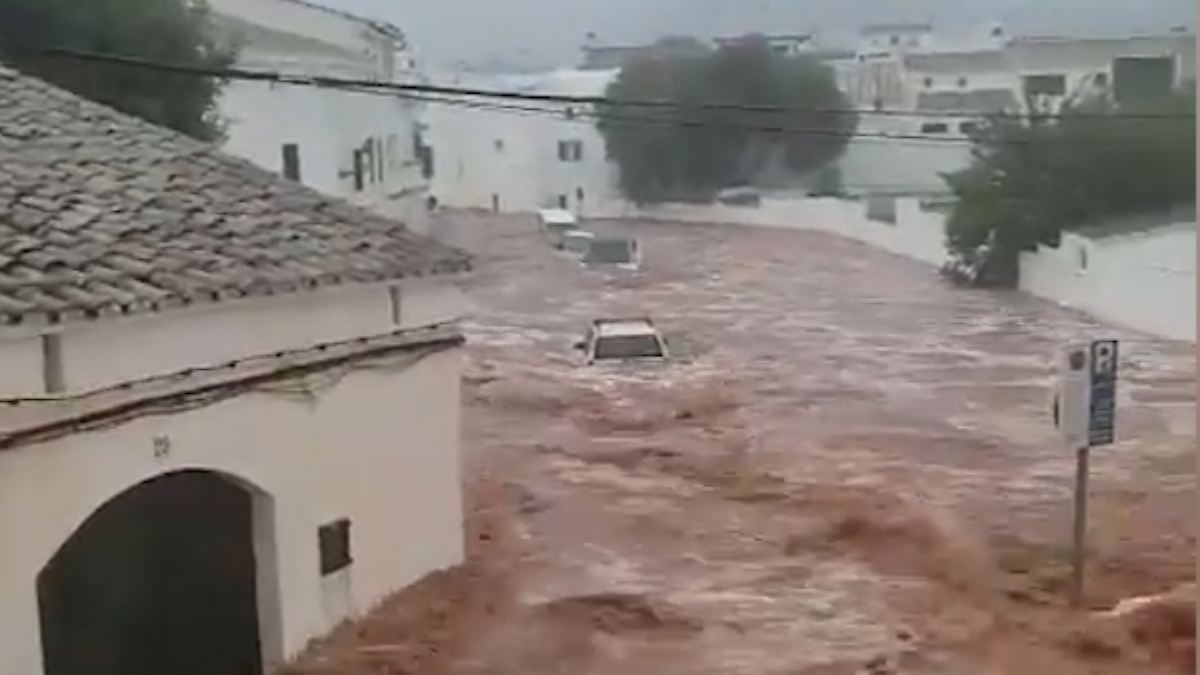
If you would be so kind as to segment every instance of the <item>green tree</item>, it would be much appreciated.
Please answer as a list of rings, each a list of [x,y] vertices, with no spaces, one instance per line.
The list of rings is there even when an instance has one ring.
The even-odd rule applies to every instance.
[[[998,120],[983,126],[975,139],[975,159],[969,168],[945,177],[959,199],[947,223],[947,245],[959,261],[976,270],[982,282],[1007,285],[1017,282],[1019,252],[1044,244],[1057,246],[1062,230],[1086,230],[1123,215],[1164,210],[1195,201],[1195,92],[1183,92],[1139,105],[1116,106],[1106,101],[1092,101],[1067,110],[1058,118],[1028,121]],[[1148,112],[1160,117],[1135,117]]]
[[[620,169],[620,185],[625,195],[639,204],[676,200],[710,200],[724,187],[751,183],[768,168],[781,167],[801,175],[828,165],[842,153],[858,119],[837,87],[831,69],[808,57],[783,57],[773,53],[763,38],[752,35],[734,45],[690,55],[682,54],[634,62],[626,66],[605,93],[608,100],[658,100],[676,105],[651,108],[606,104],[598,107],[598,128],[605,137],[608,154]],[[704,108],[710,104],[791,108],[789,112]]]
[[[200,139],[211,140],[219,138],[222,127],[214,105],[222,83],[216,79],[90,62],[46,55],[45,49],[60,48],[120,54],[152,61],[206,68],[225,68],[235,59],[235,48],[216,39],[207,5],[201,0],[0,0],[0,59],[29,74],[51,82],[80,95]]]

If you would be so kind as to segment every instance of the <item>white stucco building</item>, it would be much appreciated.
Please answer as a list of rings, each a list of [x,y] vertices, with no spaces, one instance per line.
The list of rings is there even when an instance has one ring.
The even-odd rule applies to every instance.
[[[0,673],[19,675],[264,673],[346,619],[369,610],[391,592],[463,559],[459,453],[458,319],[464,306],[455,277],[470,268],[466,256],[374,214],[281,178],[209,147],[0,67]]]
[[[225,150],[326,193],[402,220],[418,231],[426,230],[428,182],[422,167],[420,129],[421,104],[415,100],[332,89],[232,80],[223,89],[218,111],[228,123]],[[253,70],[396,83],[421,81],[410,46],[400,28],[299,0],[210,0],[216,26],[223,36],[240,44],[238,67]]]
[[[493,210],[503,212],[530,212],[542,208],[564,208],[584,217],[608,209],[614,201],[620,201],[617,167],[608,160],[603,138],[588,115],[590,108],[548,103],[523,105],[541,112],[431,104],[428,114],[434,157],[433,195],[445,206]],[[477,89],[546,93],[585,97],[602,96],[618,70],[564,70],[532,75],[439,77],[439,82]]]
[[[1195,36],[1179,33],[1118,38],[1058,38],[1009,37],[999,26],[960,38],[946,38],[912,25],[907,33],[899,30],[866,32],[856,61],[845,80],[849,99],[861,110],[859,132],[904,137],[898,140],[854,138],[840,162],[844,181],[853,193],[886,192],[920,194],[948,191],[940,175],[965,168],[971,160],[968,132],[991,114],[1057,114],[1065,105],[1092,97],[1112,97],[1119,100],[1131,79],[1139,86],[1150,79],[1143,67],[1150,65],[1164,90],[1195,80]],[[876,107],[901,114],[872,115]]]

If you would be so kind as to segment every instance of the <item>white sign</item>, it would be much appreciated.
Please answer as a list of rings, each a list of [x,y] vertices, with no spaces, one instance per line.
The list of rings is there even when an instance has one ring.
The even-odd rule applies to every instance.
[[[1112,340],[1103,340],[1087,344],[1072,345],[1062,351],[1059,358],[1060,377],[1052,408],[1055,424],[1069,444],[1075,448],[1111,444],[1114,438],[1115,392],[1117,365],[1117,342]]]

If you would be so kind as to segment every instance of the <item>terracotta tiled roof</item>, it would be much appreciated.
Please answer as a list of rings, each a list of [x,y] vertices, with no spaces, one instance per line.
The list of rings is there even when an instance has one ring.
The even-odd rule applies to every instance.
[[[403,225],[316,192],[177,133],[112,110],[0,65],[0,324],[71,321],[239,297],[295,292],[322,286],[464,271],[471,263],[465,254],[407,230]]]

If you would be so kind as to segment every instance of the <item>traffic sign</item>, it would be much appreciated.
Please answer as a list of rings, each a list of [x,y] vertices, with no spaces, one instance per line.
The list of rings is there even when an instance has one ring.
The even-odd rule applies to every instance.
[[[1114,340],[1097,340],[1091,344],[1091,359],[1088,436],[1089,445],[1094,447],[1112,444],[1115,439],[1115,423],[1116,391],[1118,367],[1118,342]]]

